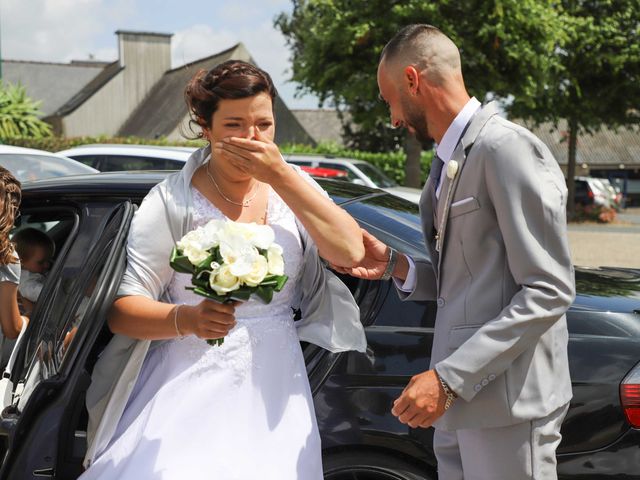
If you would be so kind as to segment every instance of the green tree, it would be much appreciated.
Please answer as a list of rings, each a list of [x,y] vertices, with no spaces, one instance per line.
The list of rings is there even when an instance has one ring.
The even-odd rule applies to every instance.
[[[353,2],[349,0],[294,0],[292,15],[280,14],[275,23],[285,36],[292,51],[292,79],[300,83],[299,92],[316,94],[322,104],[327,103],[343,112],[349,112],[355,129],[345,131],[353,147],[362,149],[389,150],[398,149],[404,141],[403,133],[389,129],[388,111],[378,99],[376,69],[380,53],[387,41],[403,26],[413,23],[429,23],[437,26],[453,39],[460,48],[463,59],[463,68],[469,91],[483,101],[489,94],[497,98],[514,98],[504,107],[536,107],[535,100],[543,94],[547,78],[561,70],[562,66],[556,52],[558,38],[562,38],[562,19],[550,0],[466,0],[455,2],[445,0],[426,2],[422,0]],[[415,172],[418,156],[414,154],[407,162],[407,172]],[[408,174],[407,179],[414,179],[419,176]]]
[[[532,118],[535,122],[550,121],[557,126],[560,119],[566,120],[568,131],[568,179],[574,179],[578,135],[595,133],[602,127],[638,126],[640,122],[640,22],[640,0],[563,0],[558,5],[563,24],[563,37],[556,50],[556,56],[560,59],[562,68],[545,83],[546,88],[536,97],[534,106],[522,108],[518,105],[512,110],[517,116]],[[569,201],[568,210],[571,218],[575,214],[574,193],[574,181],[569,181]]]
[[[39,102],[35,102],[28,97],[26,93],[26,89],[20,85],[14,85],[3,82],[0,86],[0,140],[23,137],[36,138],[46,137],[51,135],[51,126],[38,118],[40,113],[39,108]]]

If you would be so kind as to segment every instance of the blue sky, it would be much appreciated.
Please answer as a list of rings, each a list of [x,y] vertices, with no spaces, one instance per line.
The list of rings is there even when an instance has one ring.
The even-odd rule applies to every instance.
[[[280,12],[290,12],[292,8],[291,0],[247,0],[233,1],[211,0],[0,0],[0,34],[2,59],[67,62],[73,59],[87,59],[90,55],[99,60],[113,60],[117,59],[116,29],[172,33],[172,66],[177,67],[183,64],[221,51],[241,41],[245,44],[257,63],[271,74],[282,97],[290,108],[318,108],[316,97],[294,98],[295,84],[290,82],[290,52],[286,46],[284,38],[273,26],[273,19]]]

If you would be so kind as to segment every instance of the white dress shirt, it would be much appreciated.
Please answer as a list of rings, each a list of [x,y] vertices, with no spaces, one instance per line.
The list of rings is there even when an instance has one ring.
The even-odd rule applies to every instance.
[[[467,125],[477,110],[481,107],[481,103],[474,97],[472,97],[454,119],[446,131],[436,149],[437,154],[444,164],[440,174],[436,190],[436,198],[439,199],[441,188],[447,168],[447,165],[453,155],[455,149]],[[399,280],[394,278],[394,282],[399,289],[406,292],[413,292],[416,283],[415,264],[411,258],[407,256],[409,268],[405,282],[401,285]]]
[[[474,97],[472,97],[454,119],[446,131],[436,149],[437,156],[443,161],[444,165],[441,171],[440,176],[436,190],[436,198],[439,199],[441,188],[447,169],[447,165],[453,155],[455,149],[460,140],[461,136],[467,125],[477,110],[481,107],[481,103]]]

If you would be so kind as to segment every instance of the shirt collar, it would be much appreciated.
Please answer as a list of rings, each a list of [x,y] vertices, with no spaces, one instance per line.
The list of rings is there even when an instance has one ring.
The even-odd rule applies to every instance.
[[[472,97],[454,119],[446,131],[437,147],[436,152],[438,156],[445,164],[450,160],[464,130],[470,120],[477,110],[481,107],[481,103],[474,97]]]

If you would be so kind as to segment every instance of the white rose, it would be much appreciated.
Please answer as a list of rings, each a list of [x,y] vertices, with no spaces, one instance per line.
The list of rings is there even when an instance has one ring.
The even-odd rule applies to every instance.
[[[187,256],[189,260],[193,265],[197,265],[206,259],[209,254],[208,250],[217,242],[217,238],[211,238],[211,236],[203,227],[198,227],[198,228],[187,233],[177,244],[178,249],[181,250],[183,255]]]
[[[222,295],[240,288],[240,279],[231,273],[228,265],[222,265],[219,269],[216,275],[211,275],[209,279],[209,283],[211,287],[217,294]]]
[[[182,254],[187,257],[190,263],[195,266],[199,265],[202,262],[209,256],[209,252],[190,245],[188,245],[182,249]]]
[[[252,265],[249,273],[239,278],[245,284],[249,286],[254,287],[261,283],[267,275],[268,271],[268,265],[267,260],[263,255],[258,255]]]
[[[272,244],[267,251],[268,273],[274,275],[284,275],[284,269],[283,250],[281,246],[277,244]]]

